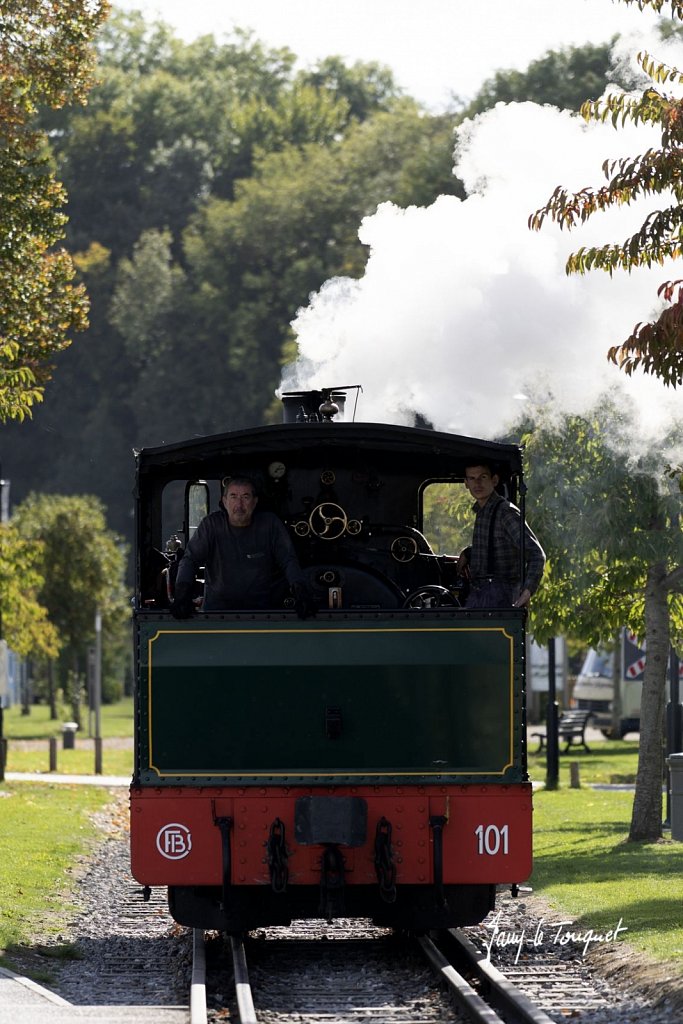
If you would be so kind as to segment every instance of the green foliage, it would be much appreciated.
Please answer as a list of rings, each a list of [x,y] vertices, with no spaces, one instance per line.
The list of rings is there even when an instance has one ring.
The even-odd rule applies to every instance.
[[[311,70],[297,71],[292,51],[269,48],[242,31],[219,42],[208,35],[187,45],[162,23],[147,24],[140,15],[115,12],[100,32],[98,80],[84,109],[41,110],[40,126],[50,133],[51,159],[70,196],[67,236],[78,272],[91,297],[90,324],[85,343],[60,352],[47,406],[36,409],[33,422],[4,428],[4,469],[12,478],[13,493],[21,500],[39,479],[45,491],[97,494],[110,510],[111,521],[120,533],[131,527],[131,448],[258,423],[267,415],[291,341],[289,322],[325,280],[338,275],[360,277],[368,254],[356,235],[362,218],[388,200],[402,207],[431,204],[440,193],[464,195],[451,170],[456,114],[429,116],[396,88],[390,70],[373,63],[348,64],[333,55]],[[558,57],[536,81],[540,101],[554,74],[579,81],[590,74],[591,54],[567,68]]]
[[[2,623],[2,635],[12,650],[22,657],[37,656],[54,657],[58,654],[60,645],[57,629],[48,619],[47,610],[39,603],[37,595],[45,582],[40,570],[42,563],[42,542],[22,538],[13,525],[0,523],[0,619]]]
[[[435,553],[458,555],[471,541],[473,516],[472,509],[472,499],[462,483],[444,482],[427,485],[423,493],[423,531]]]
[[[91,41],[108,8],[105,0],[91,4],[83,0],[65,0],[59,5],[42,0],[29,4],[15,0],[6,0],[0,13],[0,422],[24,418],[41,399],[52,372],[51,358],[69,344],[69,332],[86,328],[87,301],[82,287],[72,285],[73,268],[66,252],[51,250],[64,233],[64,191],[52,172],[43,134],[35,129],[32,118],[43,103],[56,109],[69,102],[84,101],[91,79],[93,63]]]
[[[586,221],[597,212],[630,203],[644,196],[662,196],[665,207],[647,215],[640,229],[621,243],[613,243],[588,248],[582,247],[570,256],[567,263],[567,273],[584,273],[597,267],[611,274],[617,269],[629,270],[643,266],[649,267],[680,256],[683,195],[680,173],[680,151],[683,140],[683,100],[649,86],[638,98],[624,94],[611,94],[600,100],[586,102],[580,110],[586,121],[611,122],[615,129],[627,123],[655,125],[661,129],[661,146],[635,157],[605,162],[602,169],[607,184],[597,189],[586,187],[574,194],[558,186],[545,205],[529,217],[529,226],[537,231],[548,216],[562,227],[570,229]],[[639,322],[625,341],[608,349],[608,357],[629,375],[639,368],[644,372],[658,376],[673,387],[683,382],[683,287],[681,281],[666,281],[658,290],[659,312],[651,322]],[[683,72],[653,60],[647,52],[637,55],[640,67],[656,86],[683,82]],[[638,0],[639,9],[649,6],[658,11],[664,6],[663,0]],[[671,0],[671,16],[683,21],[683,5]]]
[[[183,271],[172,263],[170,233],[151,230],[141,235],[134,247],[132,259],[123,258],[118,265],[116,286],[110,306],[110,318],[124,339],[128,356],[132,364],[141,367],[164,357],[171,334],[173,316],[180,304],[180,297],[185,277]]]
[[[531,622],[535,637],[540,643],[559,633],[571,634],[592,645],[611,639],[622,625],[631,628],[637,635],[645,636],[645,589],[648,567],[661,560],[672,573],[683,561],[683,533],[680,522],[680,498],[676,481],[666,475],[657,446],[637,457],[624,454],[630,450],[625,438],[639,436],[628,403],[618,395],[605,396],[588,415],[565,415],[555,420],[545,402],[522,433],[529,465],[528,516],[549,557],[544,582],[533,601]],[[683,623],[680,597],[672,591],[669,598],[670,616],[678,629]]]
[[[230,427],[257,422],[279,380],[281,353],[287,337],[287,326],[298,309],[325,280],[338,274],[360,276],[367,255],[357,236],[359,222],[385,200],[403,205],[416,197],[433,200],[423,173],[435,151],[450,153],[451,128],[442,121],[427,122],[413,102],[403,101],[390,112],[380,112],[361,124],[351,125],[344,136],[330,145],[290,146],[258,157],[252,177],[236,183],[234,200],[212,199],[193,217],[183,238],[190,292],[193,296],[195,336],[202,339],[202,349],[218,379],[221,363],[229,372],[231,401],[226,410]],[[207,387],[206,367],[188,367],[188,355],[176,349],[175,366],[181,368],[190,389]],[[189,430],[202,430],[201,421],[188,422]],[[432,169],[431,188],[437,187],[435,176]],[[451,175],[447,187],[457,187]]]
[[[350,118],[359,121],[367,120],[373,113],[385,108],[401,94],[394,83],[392,72],[385,66],[374,62],[366,63],[357,62],[349,68],[339,56],[330,56],[320,61],[313,70],[301,72],[301,80],[304,84],[313,86],[317,90],[324,90],[339,100],[343,100],[347,106]]]
[[[70,192],[68,239],[81,280],[92,299],[87,342],[59,354],[47,406],[36,410],[33,422],[4,429],[4,468],[20,501],[39,478],[44,491],[96,493],[106,504],[118,531],[130,529],[132,448],[259,422],[279,380],[283,346],[296,311],[330,275],[362,273],[366,255],[356,236],[359,221],[385,200],[425,203],[458,186],[452,175],[452,119],[426,117],[413,102],[400,99],[390,71],[375,64],[347,66],[334,56],[309,71],[296,71],[294,53],[269,48],[240,31],[221,43],[209,36],[186,45],[162,24],[147,25],[139,14],[113,15],[100,36],[98,79],[86,109],[41,111],[41,127],[50,133],[51,159]]]
[[[91,496],[61,496],[32,494],[13,512],[12,525],[20,537],[40,542],[39,570],[42,581],[39,591],[40,602],[47,610],[50,621],[58,631],[62,646],[62,683],[69,679],[74,700],[78,694],[88,646],[95,642],[95,611],[101,611],[103,650],[110,661],[103,666],[103,677],[112,671],[118,654],[120,672],[123,649],[122,634],[129,616],[123,580],[125,564],[125,555],[119,538],[107,528],[102,504]]]
[[[466,106],[461,113],[461,118],[472,117],[495,106],[499,102],[509,103],[530,101],[541,104],[549,104],[564,109],[578,110],[588,100],[599,97],[613,78],[610,71],[612,44],[594,45],[588,44],[581,47],[570,47],[546,53],[543,57],[531,62],[525,71],[511,70],[497,71],[491,78],[487,79],[471,103]]]
[[[42,567],[44,579],[41,595],[65,642],[80,647],[93,639],[95,612],[99,606],[104,615],[119,608],[123,600],[122,577],[123,556],[115,536],[107,529],[103,509],[97,499],[85,496],[61,496],[31,494],[14,512],[12,523],[22,536],[42,541]]]

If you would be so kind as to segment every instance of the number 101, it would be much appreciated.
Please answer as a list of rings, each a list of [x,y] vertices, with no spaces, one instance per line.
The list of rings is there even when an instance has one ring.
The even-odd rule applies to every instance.
[[[508,854],[508,841],[509,829],[507,824],[500,828],[495,825],[489,825],[485,827],[480,825],[474,830],[477,837],[478,854],[496,855],[500,852],[505,855]]]

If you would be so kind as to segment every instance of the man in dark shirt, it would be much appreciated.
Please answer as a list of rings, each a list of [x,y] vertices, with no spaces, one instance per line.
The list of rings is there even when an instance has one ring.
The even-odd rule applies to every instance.
[[[201,521],[180,562],[175,583],[175,598],[170,612],[177,618],[187,618],[193,613],[192,590],[197,572],[203,565],[205,574],[204,611],[231,609],[258,609],[272,607],[274,581],[278,575],[284,576],[292,588],[297,612],[302,618],[312,614],[314,609],[291,539],[282,521],[270,511],[257,510],[258,500],[252,481],[246,478],[232,478],[224,486],[221,507]]]
[[[471,589],[465,607],[525,607],[540,584],[545,564],[545,553],[532,531],[525,524],[525,577],[520,580],[520,510],[495,491],[499,478],[491,465],[479,464],[466,467],[465,484],[475,500],[473,507],[475,518],[472,546],[460,555],[458,568],[471,579]]]

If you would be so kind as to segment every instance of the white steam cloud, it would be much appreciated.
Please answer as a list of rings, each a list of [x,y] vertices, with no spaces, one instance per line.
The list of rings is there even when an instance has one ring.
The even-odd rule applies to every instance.
[[[417,411],[443,431],[493,438],[517,419],[524,394],[550,393],[557,411],[585,412],[607,388],[624,387],[625,399],[641,410],[643,429],[657,433],[673,418],[681,396],[651,377],[628,378],[606,360],[607,349],[627,337],[636,323],[650,318],[657,309],[657,287],[681,269],[667,266],[609,276],[600,270],[569,278],[564,271],[568,254],[581,246],[623,241],[642,224],[649,207],[643,202],[596,215],[580,229],[567,233],[548,220],[540,233],[528,230],[528,215],[543,205],[558,184],[572,190],[601,184],[601,165],[606,158],[633,156],[660,144],[660,133],[643,125],[616,130],[609,124],[586,124],[580,117],[552,108],[528,103],[499,106],[459,128],[454,172],[466,182],[467,200],[442,195],[431,207],[401,209],[387,203],[363,221],[358,236],[371,250],[363,279],[329,280],[292,322],[299,345],[299,360],[285,371],[283,390],[362,383],[358,419],[410,423]],[[666,203],[660,196],[649,208]]]

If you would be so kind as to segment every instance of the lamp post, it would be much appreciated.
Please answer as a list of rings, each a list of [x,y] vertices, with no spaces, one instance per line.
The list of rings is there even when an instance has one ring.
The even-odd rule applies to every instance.
[[[10,481],[2,478],[2,470],[0,465],[0,523],[4,523],[8,521],[9,517],[9,501]],[[0,692],[0,782],[4,781],[5,774],[6,741],[4,735],[4,695]],[[2,624],[2,609],[0,603],[0,641],[3,637]],[[6,657],[6,651],[0,651],[0,656]]]
[[[95,654],[93,696],[93,701],[95,720],[95,736],[94,740],[95,750],[95,773],[102,775],[102,749],[101,726],[101,676],[102,654],[102,622],[100,609],[97,607],[95,615]]]
[[[548,640],[548,694],[546,736],[547,755],[546,764],[546,790],[554,790],[558,788],[559,780],[559,762],[558,707],[556,689],[556,656],[555,637]]]
[[[681,752],[683,745],[683,724],[681,720],[679,661],[676,651],[671,646],[669,663],[670,683],[670,698],[666,708],[666,739],[667,755]],[[671,770],[669,766],[667,756],[666,815],[663,827],[671,829],[671,803],[672,787]]]

